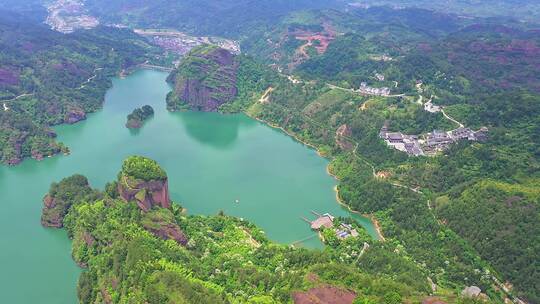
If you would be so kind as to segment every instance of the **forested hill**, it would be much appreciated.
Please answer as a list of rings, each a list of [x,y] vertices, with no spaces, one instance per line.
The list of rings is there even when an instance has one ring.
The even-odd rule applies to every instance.
[[[3,14],[2,18],[10,18],[14,12],[15,13],[24,15],[26,19],[30,19],[37,22],[41,22],[44,21],[47,15],[47,9],[41,4],[45,3],[41,0],[27,0],[23,1],[17,0],[2,0],[0,3],[0,11],[1,9]]]
[[[540,280],[537,254],[540,238],[536,232],[540,228],[538,195],[534,190],[540,177],[540,159],[538,140],[540,117],[538,31],[482,19],[473,20],[416,9],[399,10],[393,14],[391,10],[375,8],[344,13],[333,11],[296,13],[289,16],[276,31],[251,42],[251,50],[257,50],[263,60],[281,68],[285,75],[262,67],[245,58],[239,69],[239,99],[222,109],[228,111],[242,109],[252,116],[284,129],[303,141],[317,146],[320,152],[332,158],[331,171],[340,178],[340,197],[354,209],[364,213],[374,213],[381,222],[387,237],[402,244],[415,259],[426,265],[438,286],[462,286],[469,283],[478,286],[492,299],[502,301],[500,280],[514,284],[510,294],[535,303],[539,301],[538,284]],[[459,123],[468,128],[487,128],[487,136],[481,141],[460,140],[430,157],[414,157],[388,146],[380,136],[380,129],[386,125],[394,132],[417,135],[424,141],[433,130],[451,131],[460,127]],[[430,102],[440,107],[432,112],[427,110]],[[385,97],[382,88],[391,91]]]
[[[344,4],[331,1],[165,1],[114,1],[89,0],[86,7],[104,23],[120,23],[135,27],[168,27],[193,33],[221,35],[240,39],[244,54],[234,58],[234,83],[227,77],[210,77],[213,87],[233,90],[219,110],[226,112],[241,111],[277,127],[311,145],[332,160],[329,170],[339,178],[339,199],[357,212],[373,214],[380,224],[386,241],[381,242],[359,239],[340,242],[327,236],[328,252],[320,254],[267,245],[265,238],[252,237],[262,248],[234,252],[237,236],[254,245],[244,232],[252,227],[227,217],[185,219],[179,209],[141,215],[134,206],[119,202],[112,186],[95,202],[71,202],[81,207],[73,209],[66,226],[74,238],[74,258],[91,266],[80,280],[80,297],[91,301],[109,296],[119,300],[131,295],[125,291],[133,287],[137,295],[162,300],[171,295],[181,297],[196,289],[205,297],[240,290],[243,296],[269,296],[280,301],[290,301],[292,290],[311,288],[305,269],[316,270],[323,283],[341,281],[342,286],[371,297],[363,303],[420,302],[430,289],[440,301],[451,303],[465,301],[458,297],[466,287],[479,286],[483,298],[499,303],[520,298],[531,303],[540,303],[539,225],[540,135],[540,40],[534,24],[526,24],[504,18],[473,18],[416,8],[396,9],[385,7],[335,9]],[[147,45],[129,31],[99,28],[65,36],[12,17],[1,20],[0,94],[5,101],[0,104],[2,161],[13,164],[30,155],[39,158],[61,150],[47,125],[83,119],[86,112],[98,109],[109,75],[144,59]],[[155,227],[156,221],[179,225],[197,239],[190,252],[150,236],[143,227]],[[389,132],[427,147],[429,153],[414,154],[403,145],[399,150],[390,144]],[[214,270],[232,255],[248,260],[229,265],[224,274]],[[276,277],[278,266],[288,272],[292,279]],[[426,145],[442,138],[448,142],[431,148]],[[96,283],[101,286],[120,286],[119,290],[95,289]],[[349,266],[367,276],[350,276]],[[152,275],[139,265],[149,265],[158,272]],[[290,262],[286,266],[270,257],[275,255]],[[200,80],[217,70],[204,68]],[[372,244],[359,258],[364,242]],[[185,258],[185,263],[170,263],[174,258]],[[102,245],[115,238],[112,249]],[[153,248],[166,253],[163,261]],[[206,248],[216,248],[215,255],[207,254]],[[129,277],[132,270],[142,275]],[[239,280],[228,280],[231,273]],[[179,295],[168,290],[182,290]]]
[[[52,31],[45,26],[10,12],[2,12],[3,17],[0,21],[0,158],[3,163],[16,164],[26,157],[43,158],[66,149],[54,141],[55,134],[48,126],[63,123],[73,123],[85,118],[87,113],[100,108],[104,94],[110,83],[109,76],[144,60],[147,52],[151,47],[130,31],[110,28],[98,28],[94,30],[65,35]]]
[[[107,184],[105,191],[93,190],[84,176],[74,175],[52,185],[44,200],[42,222],[45,226],[64,227],[73,241],[72,255],[77,264],[86,269],[79,276],[77,292],[80,303],[237,303],[275,304],[280,303],[339,303],[384,304],[417,303],[429,298],[428,281],[419,278],[425,275],[422,269],[393,243],[382,244],[371,239],[363,229],[349,220],[336,219],[334,226],[324,230],[328,247],[323,251],[272,243],[260,228],[245,220],[220,214],[215,216],[188,215],[179,205],[169,203],[166,172],[154,161],[143,157],[133,156],[125,160],[117,180]],[[358,232],[358,236],[339,239],[334,229],[342,227],[340,223],[350,223]],[[454,303],[475,304],[474,300],[457,298],[450,293],[447,298]],[[155,202],[156,197],[167,201]]]
[[[442,1],[420,0],[354,0],[350,3],[357,6],[386,5],[396,7],[415,7],[431,9],[448,13],[448,12],[472,16],[494,17],[495,16],[507,16],[537,22],[540,15],[540,5],[538,1],[532,0],[458,0]]]
[[[85,2],[91,12],[107,22],[123,23],[137,27],[143,27],[174,28],[196,34],[215,35],[237,38],[242,34],[248,33],[258,28],[270,26],[289,13],[296,10],[335,7],[341,5],[341,1],[335,0],[226,0],[222,1],[208,0],[193,0],[172,2],[167,0],[125,1],[90,0]]]

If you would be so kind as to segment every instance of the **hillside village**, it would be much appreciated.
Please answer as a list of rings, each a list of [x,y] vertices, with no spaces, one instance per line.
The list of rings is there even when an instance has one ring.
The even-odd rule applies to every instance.
[[[462,140],[475,141],[486,141],[488,129],[483,127],[476,131],[466,127],[461,126],[453,130],[449,131],[434,130],[430,133],[417,135],[410,135],[399,132],[390,132],[388,122],[385,122],[379,133],[379,137],[385,141],[387,145],[393,148],[406,153],[411,156],[433,156],[440,152],[444,151],[454,144]]]

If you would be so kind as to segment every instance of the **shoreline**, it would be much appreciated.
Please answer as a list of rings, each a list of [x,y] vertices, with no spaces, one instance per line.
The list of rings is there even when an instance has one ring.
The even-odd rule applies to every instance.
[[[245,111],[241,113],[243,113],[249,117],[258,121],[272,128],[281,130],[283,132],[298,142],[299,142],[311,148],[321,157],[328,159],[327,157],[323,155],[315,145],[311,144],[300,139],[294,134],[291,133],[282,127],[280,126],[275,125],[267,121],[250,115],[246,112]]]
[[[345,207],[349,212],[365,217],[369,219],[373,225],[377,234],[379,241],[384,241],[386,240],[382,232],[380,224],[374,215],[370,214],[363,214],[357,211],[352,210],[347,204],[342,201],[339,195],[339,190],[337,184],[333,189],[336,194],[336,202],[343,207]],[[280,130],[297,141],[315,150],[317,154],[321,157],[328,159],[328,157],[324,156],[318,149],[315,145],[306,142],[298,138],[296,135],[289,132],[282,127],[278,126],[259,118],[253,116],[244,111],[243,113],[249,117],[258,121],[272,128]],[[326,167],[326,173],[332,177],[337,181],[340,179],[330,171],[330,162]]]
[[[379,241],[386,241],[386,240],[382,232],[382,229],[379,222],[373,214],[364,214],[360,212],[353,210],[346,204],[342,201],[339,195],[339,191],[338,186],[334,186],[334,190],[336,194],[336,200],[338,204],[346,208],[350,212],[367,218],[371,221],[375,228],[375,230],[379,239]]]

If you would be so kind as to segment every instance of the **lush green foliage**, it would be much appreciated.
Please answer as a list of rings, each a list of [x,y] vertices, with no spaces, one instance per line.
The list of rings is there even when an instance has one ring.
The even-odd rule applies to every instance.
[[[507,275],[510,282],[517,282],[521,290],[528,290],[521,295],[528,297],[533,303],[540,300],[537,287],[540,277],[535,266],[535,260],[540,249],[540,228],[537,224],[540,220],[540,187],[538,180],[527,181],[524,186],[486,180],[469,187],[456,198],[441,197],[436,200],[438,211],[441,217],[448,221],[449,227],[467,239],[483,258],[492,262],[494,267]]]
[[[422,0],[418,1],[406,0],[362,0],[360,1],[352,1],[361,3],[365,5],[386,5],[404,7],[417,7],[433,9],[446,13],[451,13],[471,15],[495,17],[500,16],[509,16],[521,19],[525,19],[536,22],[540,16],[540,6],[537,1],[529,0],[503,0],[481,1],[468,0],[456,1],[434,1]]]
[[[479,285],[493,300],[504,297],[488,272],[499,278],[511,280],[520,296],[534,301],[537,297],[533,283],[538,281],[533,274],[538,272],[538,264],[533,262],[538,241],[522,229],[500,230],[499,223],[519,223],[520,213],[492,207],[493,198],[503,202],[507,196],[497,191],[494,198],[485,191],[476,192],[478,198],[466,208],[459,202],[461,193],[471,185],[480,184],[487,178],[506,181],[510,187],[529,188],[535,183],[523,177],[538,177],[539,168],[537,143],[540,103],[538,96],[538,33],[514,28],[476,25],[424,11],[407,10],[394,14],[388,9],[376,9],[374,15],[355,24],[353,18],[330,19],[331,13],[318,21],[338,24],[352,32],[339,37],[331,43],[326,53],[309,59],[296,70],[296,78],[304,81],[296,82],[268,69],[259,70],[257,79],[250,79],[248,75],[256,66],[250,63],[245,70],[240,66],[239,85],[248,88],[243,95],[252,100],[250,105],[245,98],[239,99],[232,106],[269,123],[281,127],[301,140],[317,146],[322,153],[334,157],[330,170],[340,178],[340,197],[355,210],[376,214],[381,221],[385,235],[404,249],[413,260],[425,266],[425,270],[438,285],[456,288],[466,285]],[[378,129],[388,120],[392,130],[413,134],[425,133],[435,129],[451,130],[457,126],[439,114],[426,113],[417,102],[421,95],[424,101],[434,96],[434,103],[446,105],[446,112],[472,128],[487,126],[489,130],[489,141],[480,143],[460,142],[442,155],[431,158],[408,158],[405,154],[388,148],[378,137]],[[345,90],[365,82],[376,85],[375,72],[385,74],[385,80],[379,85],[398,86],[392,90],[406,95],[396,98],[362,97]],[[340,150],[336,144],[335,129],[345,124],[350,127],[352,135],[348,139],[356,146],[355,153]],[[384,28],[384,35],[373,29],[367,36],[357,24],[378,24],[376,18],[391,15],[400,26]],[[433,210],[434,198],[447,196],[449,201],[444,213]],[[529,215],[522,227],[535,232],[540,224]],[[486,230],[503,234],[492,241],[479,241]],[[446,20],[427,35],[419,29],[428,24],[439,24],[434,20]],[[477,225],[481,216],[492,216],[496,211],[497,215],[482,228]],[[385,61],[375,60],[373,55],[389,54],[394,59]],[[411,31],[423,33],[399,39],[399,34]],[[383,171],[389,179],[373,178],[376,171]],[[259,100],[270,86],[272,90],[264,103]],[[311,28],[315,19],[303,16],[297,20],[305,20]],[[537,199],[525,205],[537,209]],[[506,235],[515,239],[511,242],[500,241]],[[342,89],[324,85],[328,83],[342,87]],[[500,247],[493,253],[494,244]],[[363,14],[361,10],[351,14]]]
[[[244,111],[318,147],[322,153],[334,158],[329,169],[340,178],[339,195],[352,209],[377,216],[387,240],[384,244],[374,243],[361,255],[364,239],[340,241],[328,230],[322,232],[329,246],[325,253],[297,250],[270,244],[254,226],[228,217],[187,217],[176,210],[152,215],[181,226],[191,240],[186,250],[173,242],[157,239],[145,229],[157,222],[139,213],[135,207],[112,199],[78,204],[65,221],[74,239],[74,258],[90,268],[80,279],[79,294],[84,303],[104,300],[144,302],[184,301],[193,303],[207,297],[213,301],[289,301],[292,290],[303,290],[314,285],[305,275],[313,271],[322,281],[356,290],[360,303],[397,303],[427,292],[419,277],[430,277],[438,286],[458,293],[464,286],[477,285],[493,300],[502,301],[504,295],[494,279],[511,280],[520,296],[533,302],[539,301],[537,250],[540,241],[529,233],[539,231],[538,200],[540,113],[540,41],[538,31],[526,31],[527,25],[508,20],[463,18],[419,9],[372,8],[343,11],[296,11],[302,8],[336,5],[319,1],[196,1],[187,1],[172,8],[168,1],[109,2],[87,1],[89,8],[105,20],[149,27],[173,27],[189,31],[224,35],[242,40],[243,49],[256,59],[295,74],[291,79],[245,56],[238,58],[237,84],[238,98],[220,109],[224,111]],[[24,93],[35,93],[6,104],[11,109],[1,116],[0,140],[4,162],[35,154],[53,155],[62,149],[44,126],[64,122],[70,114],[96,110],[111,71],[131,65],[143,52],[132,35],[123,31],[106,32],[100,29],[64,37],[38,27],[23,31],[10,19],[2,20],[1,95],[7,100]],[[489,127],[489,141],[477,143],[462,142],[434,158],[411,158],[387,147],[378,136],[378,129],[388,120],[392,130],[413,134],[456,127],[440,114],[426,113],[418,103],[429,99],[445,107],[445,111],[469,127]],[[203,56],[191,56],[181,64],[180,76],[204,81],[207,87],[217,88],[225,82],[214,73],[216,66]],[[314,49],[321,41],[306,49],[307,58],[298,60],[299,48],[305,43],[294,34],[324,32],[337,32],[325,53],[320,55]],[[376,87],[386,86],[401,96],[392,98],[360,96],[347,89],[358,87],[363,82]],[[137,178],[164,178],[164,172],[134,160],[131,175]],[[352,132],[344,138],[355,148],[343,150],[336,143],[336,129],[346,124]],[[515,2],[492,1],[492,9],[515,7]],[[111,69],[98,73],[92,82],[84,84],[104,62]],[[472,4],[471,0],[450,4],[459,10]],[[179,97],[173,92],[167,100],[175,107]],[[537,7],[521,4],[515,14]],[[114,198],[116,189],[111,183],[106,192]],[[197,50],[204,54],[213,48],[203,47]],[[486,6],[476,5],[484,14]]]
[[[167,178],[165,171],[161,168],[157,162],[151,159],[141,156],[129,156],[123,163],[121,173],[124,176],[131,178],[138,179],[146,181],[155,180],[163,180]]]
[[[132,113],[131,113],[127,116],[127,120],[126,127],[131,128],[140,128],[144,122],[154,114],[154,111],[152,107],[148,105],[142,106],[144,107],[134,109]]]
[[[24,18],[13,13],[6,13],[0,22],[0,109],[0,160],[4,163],[17,163],[25,157],[39,158],[60,152],[64,148],[54,141],[55,134],[48,126],[63,123],[72,123],[85,118],[85,113],[95,111],[101,107],[105,91],[110,85],[110,77],[121,70],[143,61],[150,47],[130,31],[108,28],[102,28],[66,35],[49,30],[45,26]]]
[[[318,8],[335,6],[338,1],[318,0],[261,0],[257,1],[243,0],[191,0],[179,2],[173,2],[165,0],[144,0],[135,2],[129,1],[116,1],[93,0],[85,2],[90,11],[104,20],[115,23],[121,22],[131,25],[154,28],[174,28],[193,33],[218,35],[228,37],[237,37],[244,33],[248,33],[263,28],[267,28],[278,22],[280,18],[292,11],[309,8]]]
[[[52,184],[48,193],[45,198],[46,204],[43,210],[41,221],[43,225],[49,226],[60,227],[62,226],[63,219],[74,202],[77,202],[85,200],[89,201],[93,201],[100,197],[100,193],[90,188],[88,181],[83,175],[74,175],[70,177],[65,178],[58,183],[54,183]]]
[[[103,301],[118,303],[161,303],[165,302],[184,303],[286,303],[291,301],[294,292],[329,284],[354,291],[359,299],[370,299],[378,303],[387,303],[390,296],[413,300],[423,296],[428,292],[427,281],[419,281],[416,277],[425,275],[418,266],[410,261],[406,254],[395,255],[392,245],[378,246],[352,218],[338,220],[351,224],[359,232],[359,236],[335,241],[323,251],[309,250],[274,244],[264,236],[264,232],[249,222],[221,214],[217,216],[188,216],[175,204],[171,209],[157,208],[142,213],[138,206],[109,196],[109,190],[103,197],[97,196],[92,200],[87,196],[72,196],[71,187],[53,185],[55,196],[66,198],[73,205],[63,222],[73,242],[72,255],[76,262],[87,269],[81,275],[78,286],[78,295],[81,303],[93,303]],[[163,238],[162,231],[169,231],[173,227],[180,227],[188,240],[185,247],[171,239]],[[65,180],[60,184],[83,184],[88,187],[85,177],[75,176]],[[366,252],[360,254],[360,248],[369,243],[378,248],[375,257]]]

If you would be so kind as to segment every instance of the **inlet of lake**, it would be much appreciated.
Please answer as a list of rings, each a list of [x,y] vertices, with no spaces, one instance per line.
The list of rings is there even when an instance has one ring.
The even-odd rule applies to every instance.
[[[263,229],[269,238],[280,243],[289,244],[313,235],[308,224],[301,217],[311,219],[315,217],[310,211],[332,214],[336,216],[353,216],[336,203],[334,188],[336,181],[326,173],[327,160],[318,156],[316,152],[278,130],[269,127],[242,114],[228,115],[194,112],[170,113],[165,108],[165,97],[171,88],[166,82],[167,73],[150,70],[140,70],[123,79],[114,79],[112,88],[107,92],[103,109],[89,116],[87,120],[76,124],[56,127],[58,139],[70,148],[71,155],[48,158],[42,161],[28,160],[15,167],[0,166],[0,239],[2,244],[0,252],[0,287],[3,303],[32,303],[53,304],[76,303],[76,283],[81,270],[71,259],[71,244],[65,232],[59,229],[43,228],[40,223],[42,200],[51,183],[76,173],[86,175],[92,186],[102,190],[106,183],[115,179],[123,159],[130,155],[143,155],[156,160],[167,171],[172,199],[186,208],[189,214],[216,214],[220,211],[251,221]],[[156,114],[139,131],[130,131],[125,127],[126,117],[132,110],[146,104],[152,105]],[[354,215],[373,237],[377,235],[369,219]],[[318,248],[323,246],[315,236],[302,244],[307,247]]]

